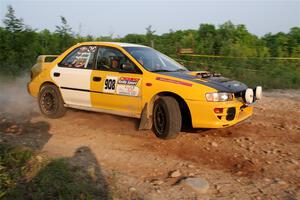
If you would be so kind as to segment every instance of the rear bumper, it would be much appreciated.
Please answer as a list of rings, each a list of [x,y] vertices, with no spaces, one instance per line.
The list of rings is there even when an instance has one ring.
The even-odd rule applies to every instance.
[[[196,101],[192,101],[188,100],[187,103],[189,107],[191,115],[192,122],[193,128],[222,128],[234,125],[245,120],[251,116],[253,112],[253,106],[244,106],[243,102],[238,101],[226,102],[212,102]],[[214,111],[215,108],[223,108],[223,112],[217,115]]]
[[[38,85],[32,82],[28,82],[30,83],[27,83],[27,90],[30,95],[34,97],[37,97],[38,95],[38,90],[39,92],[38,87]]]

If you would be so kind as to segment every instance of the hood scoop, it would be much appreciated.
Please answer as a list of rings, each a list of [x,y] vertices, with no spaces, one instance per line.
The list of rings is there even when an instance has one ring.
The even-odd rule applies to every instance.
[[[204,78],[217,77],[221,77],[221,74],[219,73],[212,72],[214,73],[208,72],[198,72],[196,75],[197,78]]]
[[[238,81],[232,80],[228,78],[223,77],[220,73],[204,71],[195,71],[188,73],[196,79],[193,80],[199,80],[197,81],[205,82],[208,86],[216,88],[220,91],[229,92],[233,92],[242,91],[248,88],[247,87],[245,84],[244,84]]]
[[[197,78],[202,79],[214,77],[221,77],[221,74],[219,73],[214,72],[202,71],[198,71],[189,73],[191,75],[196,77]]]

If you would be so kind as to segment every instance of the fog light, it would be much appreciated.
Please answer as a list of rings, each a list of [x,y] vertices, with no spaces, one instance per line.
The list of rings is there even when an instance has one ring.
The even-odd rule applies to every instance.
[[[214,112],[218,114],[224,113],[223,112],[223,108],[214,108]]]
[[[257,100],[261,100],[262,96],[262,87],[261,86],[257,86],[255,89],[255,96]]]
[[[244,95],[244,101],[248,104],[249,104],[253,103],[254,99],[254,94],[253,89],[249,88],[247,88]]]

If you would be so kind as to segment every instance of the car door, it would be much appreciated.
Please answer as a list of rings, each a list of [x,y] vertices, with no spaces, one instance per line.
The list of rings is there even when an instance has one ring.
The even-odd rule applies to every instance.
[[[95,55],[97,47],[95,46],[80,46],[67,55],[59,64],[52,69],[51,74],[52,78],[59,87],[63,98],[65,103],[69,105],[78,106],[91,107],[90,89],[91,83],[91,77],[94,60]]]
[[[111,47],[100,46],[97,53],[95,67],[92,73],[92,77],[91,90],[93,91],[91,94],[91,103],[93,107],[108,110],[112,113],[135,117],[139,117],[141,110],[141,99],[142,93],[141,89],[142,79],[142,73],[136,65],[119,50],[115,48]]]

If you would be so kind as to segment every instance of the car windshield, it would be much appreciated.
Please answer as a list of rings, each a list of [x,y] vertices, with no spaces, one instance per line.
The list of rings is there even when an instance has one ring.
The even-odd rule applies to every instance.
[[[143,67],[149,71],[154,72],[167,72],[184,71],[188,71],[186,68],[167,56],[151,48],[145,47],[125,47],[124,49],[134,57]]]

